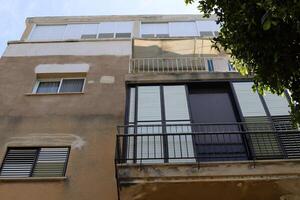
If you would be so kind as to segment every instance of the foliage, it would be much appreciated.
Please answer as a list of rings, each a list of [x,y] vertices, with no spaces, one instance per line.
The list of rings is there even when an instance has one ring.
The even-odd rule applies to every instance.
[[[300,122],[300,110],[299,106],[300,100],[300,0],[200,0],[198,3],[198,8],[205,18],[215,14],[217,23],[219,23],[221,27],[219,36],[213,39],[216,47],[220,45],[232,54],[234,66],[245,75],[254,75],[254,89],[262,93],[267,90],[277,94],[282,94],[285,89],[288,89],[294,102],[291,105],[293,117],[296,121]],[[194,0],[185,0],[186,4],[194,3]]]

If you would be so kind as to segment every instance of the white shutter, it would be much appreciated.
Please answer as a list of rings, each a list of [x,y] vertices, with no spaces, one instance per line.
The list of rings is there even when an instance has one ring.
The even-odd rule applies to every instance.
[[[196,24],[195,22],[170,22],[169,24],[170,36],[173,37],[193,36],[198,36]]]
[[[68,24],[66,28],[65,34],[64,35],[64,39],[80,39],[81,37],[81,33],[83,28],[83,24]]]
[[[100,22],[99,33],[114,33],[115,31],[115,24],[112,22],[102,22],[101,24]]]
[[[258,94],[255,92],[253,92],[252,87],[253,83],[251,82],[235,82],[233,84],[238,100],[240,106],[244,117],[255,116],[266,116],[266,115],[265,111]]]
[[[187,100],[185,88],[186,87],[182,85],[179,85],[175,86],[163,86],[164,92],[165,112],[166,116],[166,120],[189,120],[189,114]]]
[[[115,32],[118,33],[132,33],[133,27],[133,22],[129,21],[127,22],[114,22],[115,24]]]
[[[87,39],[90,38],[97,38],[98,30],[98,24],[84,24],[83,27],[81,38]]]
[[[272,94],[270,93],[268,91],[264,97],[265,100],[268,108],[272,116],[289,115],[290,110],[288,102],[285,96],[279,96],[275,94]]]
[[[143,23],[141,26],[141,35],[150,34],[156,34],[154,35],[160,34],[164,34],[168,35],[169,33],[169,27],[168,23]]]
[[[41,41],[54,40],[62,40],[65,31],[66,25],[36,25],[36,26],[31,34],[30,39],[32,41],[36,41],[43,40]]]
[[[139,86],[138,88],[137,86],[138,92],[138,121],[161,120],[161,110],[160,91],[160,87],[158,86]]]
[[[135,93],[136,89],[134,88],[130,88],[130,95],[129,110],[129,123],[133,123],[135,118]]]
[[[212,32],[219,31],[220,28],[219,25],[217,25],[215,21],[196,21],[197,27],[199,32],[204,31],[210,31]]]

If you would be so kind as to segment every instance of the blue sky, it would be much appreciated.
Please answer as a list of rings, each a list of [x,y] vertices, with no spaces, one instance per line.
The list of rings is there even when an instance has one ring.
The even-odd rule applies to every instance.
[[[0,28],[1,32],[0,37],[0,54],[1,56],[6,47],[7,41],[12,40],[17,40],[20,38],[25,27],[25,21],[26,17],[41,16],[65,16],[88,15],[114,15],[137,14],[197,14],[199,13],[195,5],[185,5],[184,0],[0,0]]]

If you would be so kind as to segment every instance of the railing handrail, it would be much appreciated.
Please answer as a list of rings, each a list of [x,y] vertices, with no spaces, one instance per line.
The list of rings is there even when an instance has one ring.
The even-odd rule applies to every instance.
[[[300,145],[296,145],[300,142],[300,133],[299,129],[290,125],[291,121],[285,120],[280,122],[281,127],[275,127],[274,122],[234,122],[212,123],[157,124],[137,125],[121,125],[117,127],[118,131],[116,138],[117,161],[122,162],[126,162],[130,160],[137,162],[149,162],[154,160],[158,160],[170,163],[170,159],[196,159],[197,162],[208,159],[248,159],[252,160],[261,159],[277,159],[300,158]]]
[[[119,125],[116,127],[139,127],[156,126],[160,127],[165,126],[191,126],[195,125],[200,126],[219,125],[254,125],[258,124],[267,125],[272,125],[275,123],[271,122],[221,122],[219,123],[189,123],[171,124],[150,124],[142,125],[144,124],[136,125]],[[181,122],[184,120],[178,120],[176,121],[169,121],[172,122]],[[280,122],[286,122],[290,123],[290,121],[286,120],[284,120]]]

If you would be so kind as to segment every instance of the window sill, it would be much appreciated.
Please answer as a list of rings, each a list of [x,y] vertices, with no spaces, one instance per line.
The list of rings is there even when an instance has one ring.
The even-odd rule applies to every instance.
[[[21,182],[25,181],[24,182],[30,181],[28,182],[35,181],[45,181],[49,182],[56,181],[64,181],[68,179],[68,177],[66,176],[62,177],[23,177],[25,178],[20,177],[10,178],[7,177],[3,178],[5,177],[0,178],[0,182],[14,182],[17,181],[15,182],[23,181]]]
[[[26,96],[41,96],[56,95],[81,95],[85,93],[83,92],[70,92],[66,93],[25,93]]]

